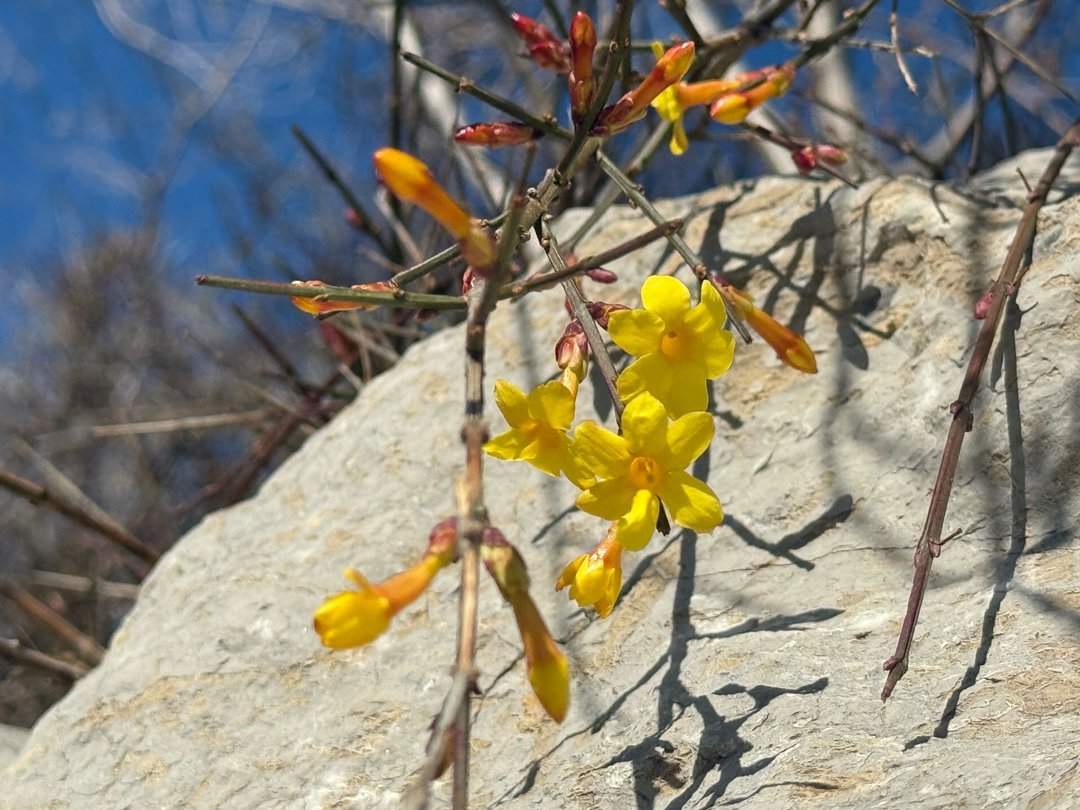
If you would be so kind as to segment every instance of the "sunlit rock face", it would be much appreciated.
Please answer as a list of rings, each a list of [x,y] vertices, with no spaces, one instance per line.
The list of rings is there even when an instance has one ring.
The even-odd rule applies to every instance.
[[[960,466],[945,530],[964,529],[935,564],[909,672],[888,705],[880,704],[881,663],[892,652],[911,577],[911,558],[970,345],[979,325],[970,314],[1003,260],[1024,200],[1015,165],[1035,179],[1049,154],[1036,151],[958,188],[905,178],[867,183],[857,190],[801,179],[763,179],[660,205],[666,215],[686,217],[690,244],[817,349],[818,375],[803,375],[779,363],[766,345],[739,346],[732,370],[712,386],[718,440],[693,470],[722,497],[727,521],[708,537],[677,531],[626,557],[623,598],[607,621],[577,611],[551,586],[565,564],[604,537],[603,521],[573,510],[574,488],[522,464],[488,463],[487,496],[493,520],[526,556],[538,604],[569,653],[574,677],[571,712],[562,727],[547,720],[526,685],[512,616],[488,582],[483,587],[479,647],[482,690],[473,731],[473,806],[587,808],[740,806],[745,808],[1064,807],[1080,793],[1075,754],[1080,731],[1080,556],[1076,554],[1080,496],[1080,198],[1054,193],[1039,220],[1033,265],[990,365]],[[283,466],[252,500],[211,516],[176,545],[154,572],[105,660],[39,723],[21,756],[3,773],[0,806],[11,808],[395,808],[422,758],[428,727],[449,683],[456,622],[455,571],[447,572],[369,648],[336,652],[320,648],[310,614],[351,565],[378,580],[419,557],[431,526],[453,510],[453,483],[462,463],[463,333],[452,328],[417,346]],[[504,376],[524,388],[554,377],[553,347],[566,322],[560,295],[551,292],[498,308],[491,331],[487,385]],[[678,268],[676,255],[659,243],[613,265],[619,284],[586,289],[594,297],[631,305],[645,276]],[[614,208],[578,253],[604,249],[650,227],[635,211]],[[603,394],[588,382],[579,394],[578,417],[614,423]],[[1073,159],[1058,186],[1076,189],[1080,167]],[[567,235],[585,212],[572,212],[557,225]],[[434,805],[446,805],[448,786],[438,784]]]

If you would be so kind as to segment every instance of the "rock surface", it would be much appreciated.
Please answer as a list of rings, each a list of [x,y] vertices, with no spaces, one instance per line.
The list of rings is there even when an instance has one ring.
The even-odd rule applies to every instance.
[[[990,388],[979,395],[945,529],[964,528],[936,563],[909,672],[888,705],[880,704],[881,663],[892,651],[911,576],[910,559],[976,323],[969,313],[1003,259],[1023,202],[1014,164],[1036,179],[1049,153],[1035,151],[958,189],[911,179],[870,182],[856,191],[802,179],[764,179],[665,204],[665,213],[689,217],[688,239],[816,346],[821,373],[806,377],[781,366],[763,344],[740,349],[733,370],[715,386],[718,439],[698,472],[721,494],[729,520],[709,537],[676,532],[627,560],[623,600],[608,621],[592,621],[550,588],[563,564],[601,538],[601,521],[571,510],[572,489],[523,465],[491,462],[487,489],[493,520],[524,551],[540,606],[570,653],[574,674],[573,707],[561,728],[546,720],[526,689],[512,617],[488,582],[484,584],[479,656],[484,693],[474,727],[472,793],[475,808],[781,807],[1080,807],[1080,563],[1076,533],[1080,509],[1080,199],[1055,190],[1040,220],[1033,265],[1019,297],[1023,322],[994,357]],[[433,523],[452,511],[452,483],[460,465],[461,329],[451,329],[418,346],[282,467],[252,500],[207,518],[161,561],[101,665],[40,721],[20,758],[2,775],[4,808],[390,808],[398,806],[448,683],[456,621],[455,574],[447,573],[370,648],[334,653],[321,648],[310,627],[310,613],[350,564],[379,579],[417,556]],[[487,382],[505,376],[525,387],[553,375],[551,347],[565,320],[559,294],[549,293],[497,311]],[[594,294],[631,304],[645,275],[677,265],[665,245],[613,265],[622,281]],[[616,208],[581,252],[609,246],[647,228],[637,213]],[[591,386],[579,396],[579,418],[612,417]],[[1080,161],[1071,160],[1057,188],[1076,193]],[[438,784],[434,804],[445,806],[448,785]]]

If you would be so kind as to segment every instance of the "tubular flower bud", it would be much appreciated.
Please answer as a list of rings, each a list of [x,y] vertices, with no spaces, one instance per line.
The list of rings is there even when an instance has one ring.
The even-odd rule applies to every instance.
[[[478,220],[473,219],[445,190],[434,178],[426,164],[409,154],[393,148],[384,148],[377,151],[373,158],[376,172],[381,182],[398,198],[421,208],[436,220],[460,242],[463,257],[471,264],[479,268],[486,268],[493,264],[496,258],[496,247],[491,236]]]
[[[290,300],[295,307],[307,313],[317,316],[325,316],[337,312],[353,310],[372,310],[378,307],[378,304],[349,301],[333,300],[325,300],[318,297],[310,297],[290,296]],[[351,285],[350,289],[361,291],[382,292],[392,292],[399,288],[392,281],[380,281],[366,284]],[[292,286],[307,288],[317,288],[331,286],[319,280],[297,281],[290,282]]]
[[[800,174],[808,174],[823,162],[832,165],[839,165],[847,162],[847,155],[845,151],[835,146],[826,144],[810,145],[791,151],[791,157]]]
[[[348,569],[344,575],[356,585],[356,590],[344,591],[327,598],[315,612],[313,618],[314,628],[325,646],[340,649],[362,646],[372,641],[386,631],[394,615],[418,598],[429,585],[439,571],[453,559],[451,554],[429,552],[414,566],[380,583],[372,584],[356,569]]]
[[[587,371],[588,353],[589,349],[587,340],[581,323],[576,320],[571,320],[556,345],[555,352],[556,362],[559,368],[573,373],[579,381],[584,378]]]
[[[593,128],[593,134],[602,135],[610,135],[619,132],[642,117],[648,107],[663,91],[682,79],[693,62],[695,51],[693,42],[685,42],[668,49],[658,60],[656,64],[638,87],[628,92],[615,103],[601,111]]]
[[[816,357],[804,338],[787,327],[781,324],[764,311],[756,307],[752,299],[745,293],[731,285],[719,282],[714,279],[713,281],[735,314],[739,317],[772,347],[780,360],[794,369],[810,374],[817,373]]]
[[[560,74],[567,74],[571,71],[570,45],[558,38],[550,28],[527,16],[515,12],[510,15],[513,26],[523,40],[529,55],[535,63],[544,69],[548,69]]]
[[[503,596],[512,607],[524,647],[527,676],[534,693],[545,710],[556,722],[563,722],[569,706],[569,669],[567,660],[550,634],[528,591],[529,579],[524,563],[518,553],[496,529],[485,529],[481,551],[483,560]]]
[[[629,310],[625,305],[602,302],[588,302],[587,307],[590,314],[596,322],[602,328],[607,329],[609,325],[609,320],[612,313]]]
[[[585,276],[598,283],[605,284],[610,284],[614,283],[618,280],[618,276],[614,272],[601,267],[585,270]]]
[[[593,607],[601,618],[606,618],[612,611],[621,589],[622,574],[621,561],[623,547],[614,539],[615,529],[614,525],[607,537],[590,552],[579,556],[564,569],[555,584],[555,590],[560,591],[569,586],[569,597],[583,607]]]
[[[592,101],[595,90],[595,81],[593,75],[593,58],[597,40],[595,29],[592,21],[588,14],[578,11],[572,21],[570,31],[570,46],[572,67],[569,77],[569,87],[572,113],[576,121],[580,121],[585,115]]]
[[[521,145],[537,139],[543,135],[541,131],[519,122],[492,122],[471,124],[458,129],[453,136],[455,141],[466,145],[495,147]]]
[[[740,75],[740,87],[753,83],[747,90],[733,90],[714,101],[710,109],[710,116],[718,122],[731,125],[740,123],[755,109],[768,100],[781,96],[787,91],[794,77],[794,68],[789,65],[770,67]]]

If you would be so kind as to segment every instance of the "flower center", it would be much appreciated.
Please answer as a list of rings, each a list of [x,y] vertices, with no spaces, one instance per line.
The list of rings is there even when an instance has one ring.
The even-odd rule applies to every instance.
[[[692,338],[688,335],[674,329],[669,329],[663,335],[660,342],[660,351],[664,356],[673,361],[681,361],[688,358],[692,349]]]
[[[662,471],[660,467],[653,459],[646,457],[636,457],[631,461],[628,478],[635,489],[654,490],[659,483],[662,476]]]

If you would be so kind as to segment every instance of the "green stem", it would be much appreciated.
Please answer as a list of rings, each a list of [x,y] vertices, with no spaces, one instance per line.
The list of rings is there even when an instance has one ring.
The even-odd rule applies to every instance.
[[[463,310],[467,307],[464,299],[452,296],[416,293],[403,290],[391,292],[368,291],[327,285],[323,287],[303,287],[298,285],[205,275],[196,276],[196,283],[203,286],[237,290],[245,292],[332,301],[342,301],[404,309]]]

